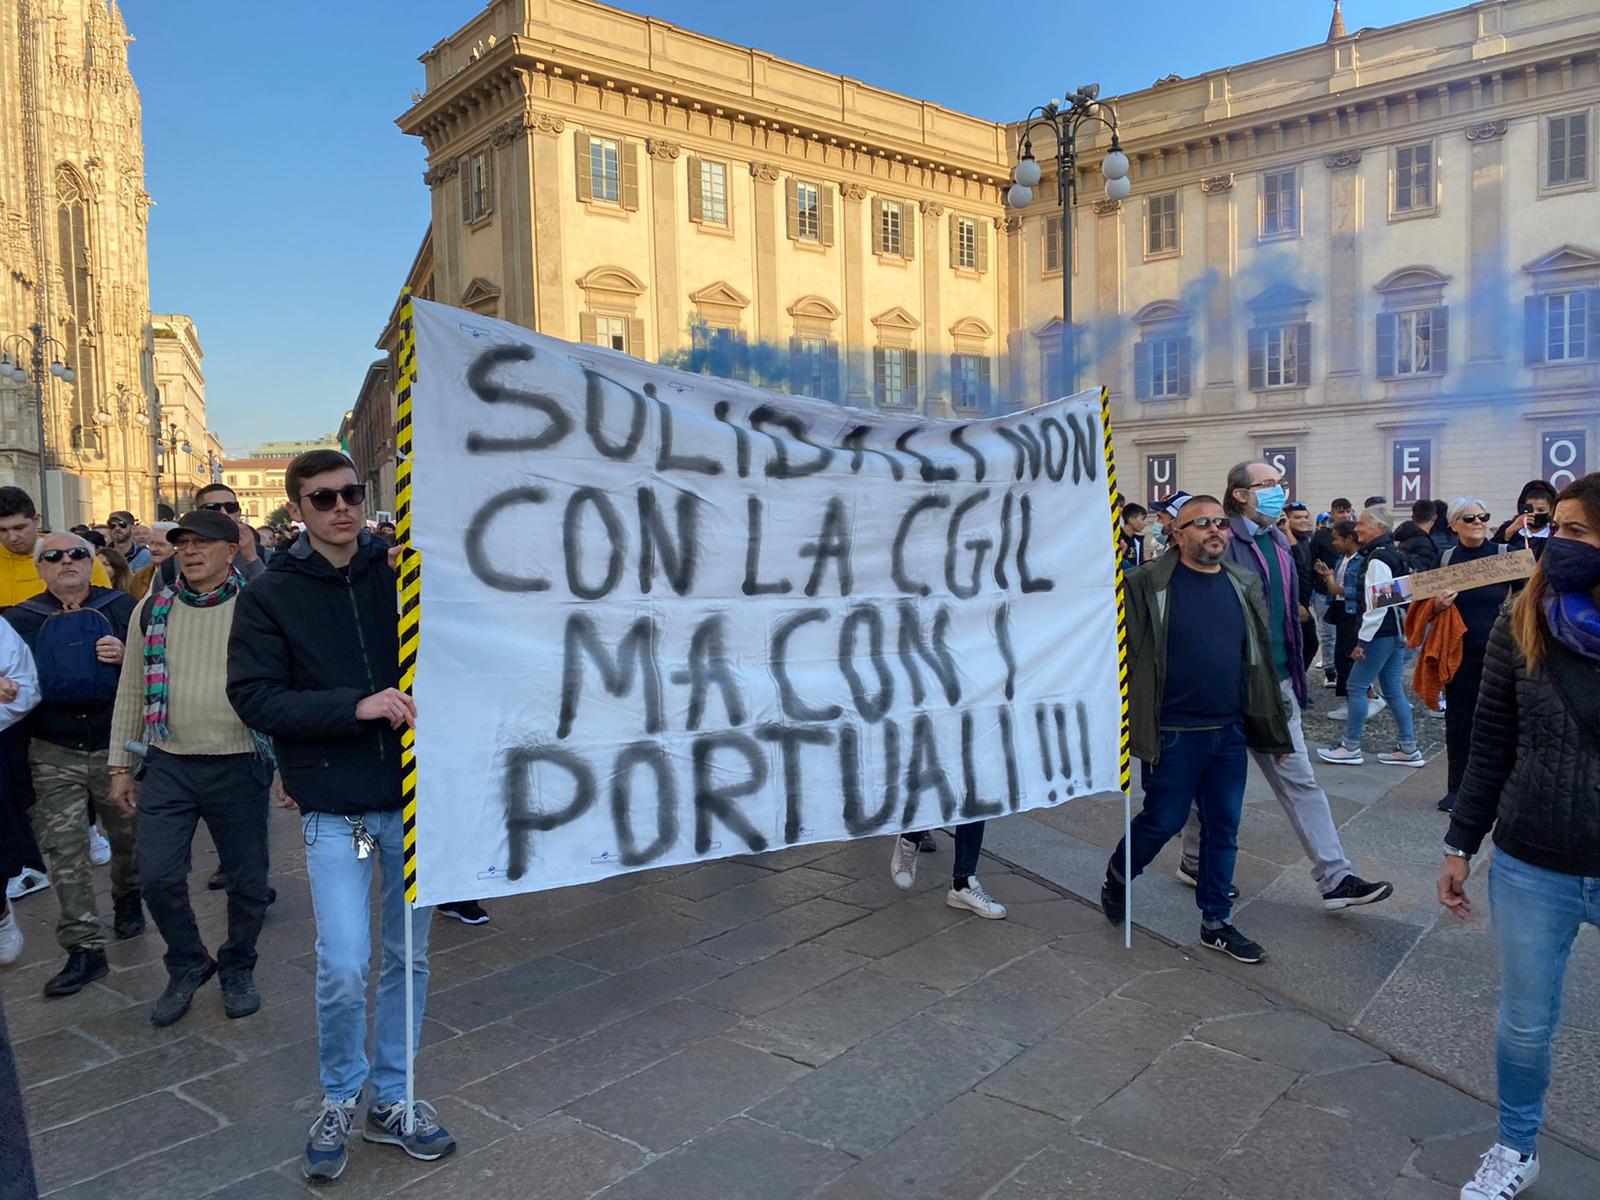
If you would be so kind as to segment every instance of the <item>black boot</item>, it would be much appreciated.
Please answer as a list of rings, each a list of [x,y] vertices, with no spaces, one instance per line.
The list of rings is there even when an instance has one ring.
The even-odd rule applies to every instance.
[[[114,900],[114,933],[117,939],[124,940],[141,935],[145,929],[141,892],[135,890]]]
[[[169,1026],[178,1020],[189,1010],[194,996],[201,986],[216,974],[218,964],[209,957],[201,965],[187,969],[177,976],[170,977],[168,985],[152,1007],[150,1015],[151,1024],[158,1028]]]
[[[227,886],[227,876],[224,870],[219,866],[211,875],[208,879],[207,884],[208,890],[224,890]]]
[[[61,997],[76,994],[89,984],[106,976],[109,969],[104,949],[87,949],[82,947],[71,949],[66,965],[44,985],[43,992],[48,997]]]

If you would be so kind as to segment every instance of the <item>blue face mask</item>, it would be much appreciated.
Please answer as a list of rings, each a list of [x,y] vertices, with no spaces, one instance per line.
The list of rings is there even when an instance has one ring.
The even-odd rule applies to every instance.
[[[1600,587],[1600,550],[1576,539],[1551,537],[1548,541],[1540,561],[1540,568],[1553,589],[1560,594],[1587,595]]]
[[[1283,514],[1288,498],[1286,490],[1280,485],[1275,485],[1269,488],[1254,491],[1256,510],[1264,517],[1271,521],[1275,521]]]

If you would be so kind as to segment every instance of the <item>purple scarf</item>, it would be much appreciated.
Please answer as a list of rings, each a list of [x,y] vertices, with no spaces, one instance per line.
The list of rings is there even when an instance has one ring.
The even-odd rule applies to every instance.
[[[1543,610],[1551,633],[1563,646],[1575,653],[1592,661],[1600,662],[1600,612],[1591,596],[1580,593],[1556,593],[1552,591],[1545,596]]]

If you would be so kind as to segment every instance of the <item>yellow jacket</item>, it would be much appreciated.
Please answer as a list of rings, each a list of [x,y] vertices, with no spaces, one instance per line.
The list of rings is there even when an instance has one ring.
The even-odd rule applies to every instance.
[[[0,544],[0,609],[7,608],[40,593],[45,588],[31,553],[19,554]],[[110,587],[109,578],[100,560],[96,556],[90,581],[95,586]]]

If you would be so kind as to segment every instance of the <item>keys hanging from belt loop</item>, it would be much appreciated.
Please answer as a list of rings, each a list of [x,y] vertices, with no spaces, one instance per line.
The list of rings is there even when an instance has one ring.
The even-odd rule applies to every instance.
[[[365,826],[363,818],[345,818],[352,831],[352,847],[358,860],[366,860],[376,848],[375,840]]]

